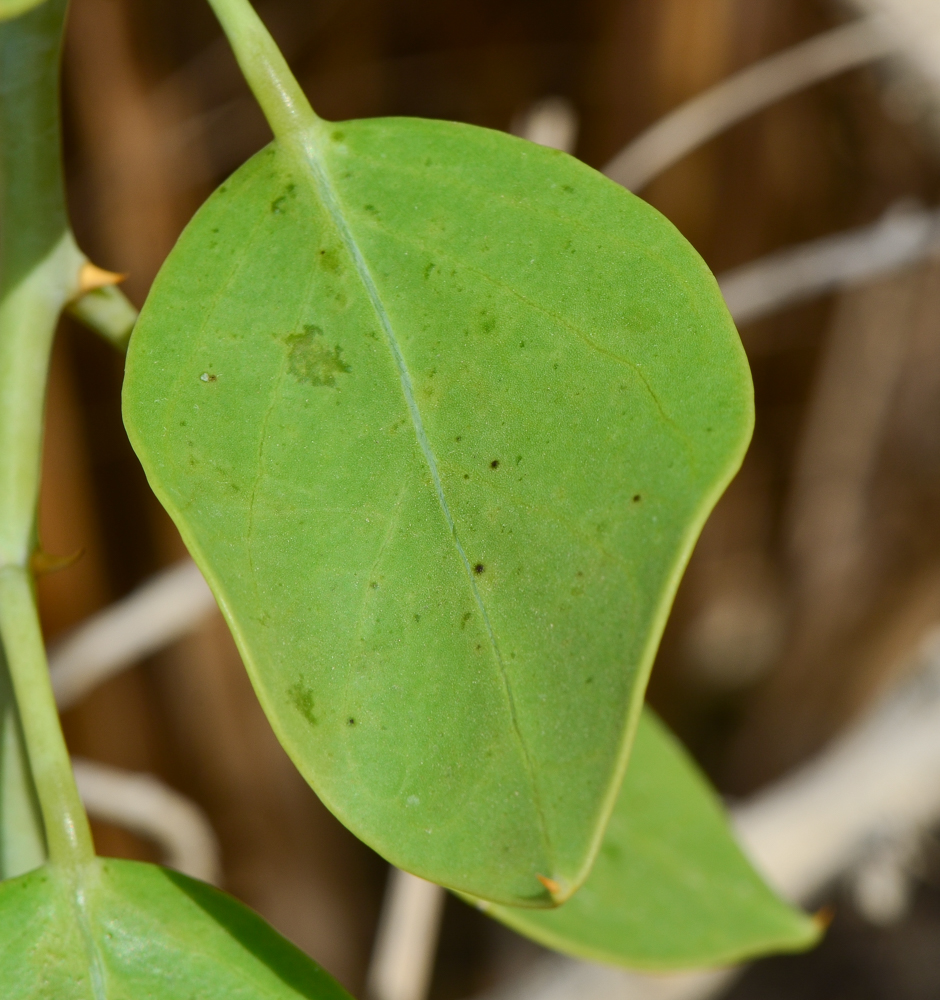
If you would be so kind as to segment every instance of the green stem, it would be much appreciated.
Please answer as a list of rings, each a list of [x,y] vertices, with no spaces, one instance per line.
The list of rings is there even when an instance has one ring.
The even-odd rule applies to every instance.
[[[303,132],[317,131],[321,121],[314,112],[277,46],[248,0],[208,0],[223,28],[242,71],[277,139],[290,141]]]
[[[52,694],[28,563],[35,547],[46,382],[53,335],[62,308],[79,292],[79,272],[85,259],[76,246],[68,226],[62,180],[58,97],[60,52],[67,0],[48,0],[26,14],[0,24],[0,637],[14,690],[52,861],[69,864],[93,856],[89,826],[77,793]]]
[[[50,860],[55,864],[76,865],[95,857],[89,824],[76,787],[68,753],[58,719],[30,577],[26,569],[9,566],[0,570],[0,630],[8,663],[44,824]]]
[[[70,315],[98,334],[122,352],[126,351],[132,331],[138,317],[137,310],[120,289],[114,286],[106,286],[88,292],[68,304],[67,310]]]
[[[0,564],[26,565],[33,546],[33,531],[39,484],[45,384],[53,334],[62,308],[78,291],[79,270],[84,260],[69,234],[61,171],[58,104],[58,66],[66,0],[50,0],[19,18],[0,24],[0,330]]]

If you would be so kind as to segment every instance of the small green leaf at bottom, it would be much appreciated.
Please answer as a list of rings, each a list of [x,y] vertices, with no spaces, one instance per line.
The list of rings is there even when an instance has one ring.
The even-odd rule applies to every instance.
[[[717,797],[680,744],[647,707],[642,716],[627,773],[592,872],[583,887],[563,906],[551,911],[479,904],[486,912],[518,932],[549,947],[577,957],[653,971],[731,964],[763,953],[804,950],[817,942],[821,932],[817,922],[779,899],[758,876],[735,841]]]
[[[0,980],[4,1000],[183,1000],[349,1000],[348,994],[309,958],[270,928],[259,916],[229,896],[205,884],[154,865],[111,859],[97,859],[76,871],[48,865],[0,884]]]

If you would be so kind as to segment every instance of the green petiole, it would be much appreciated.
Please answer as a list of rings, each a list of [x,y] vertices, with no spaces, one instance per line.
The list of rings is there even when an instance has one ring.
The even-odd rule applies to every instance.
[[[289,68],[282,54],[248,0],[208,0],[221,24],[243,73],[277,139],[287,140],[316,129],[321,123]]]

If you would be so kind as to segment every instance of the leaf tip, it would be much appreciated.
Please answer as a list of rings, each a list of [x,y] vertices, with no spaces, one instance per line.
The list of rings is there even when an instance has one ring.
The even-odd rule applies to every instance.
[[[559,882],[551,878],[538,874],[536,876],[538,880],[549,893],[554,903],[559,904],[563,902],[569,894]]]

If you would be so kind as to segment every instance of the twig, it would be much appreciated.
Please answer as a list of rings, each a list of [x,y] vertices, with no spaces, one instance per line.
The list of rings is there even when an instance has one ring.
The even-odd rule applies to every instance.
[[[194,563],[187,559],[153,577],[127,597],[94,616],[50,648],[50,671],[57,704],[62,711],[75,704],[92,689],[107,678],[186,634],[215,607],[214,598]]]
[[[653,178],[697,147],[737,122],[785,97],[823,80],[893,52],[899,46],[894,36],[885,32],[881,19],[867,18],[831,30],[744,69],[675,109],[638,136],[604,167],[605,174],[632,191],[640,190]]]
[[[871,845],[924,830],[940,816],[940,631],[934,630],[923,640],[924,667],[869,716],[816,758],[734,811],[736,828],[757,864],[773,884],[790,898],[807,899],[848,868],[863,861]]]
[[[162,863],[183,873],[213,884],[219,884],[221,874],[219,845],[210,823],[198,806],[151,775],[124,771],[97,762],[75,757],[72,763],[80,795],[88,813],[94,817],[135,832],[156,844],[163,854]]]
[[[885,31],[893,35],[897,41],[899,53],[907,65],[933,93],[933,101],[935,105],[940,97],[940,7],[932,0],[851,0],[852,5],[864,13],[880,15],[883,19]]]
[[[535,102],[512,121],[510,129],[512,134],[525,138],[534,143],[567,152],[572,153],[576,145],[579,126],[579,116],[571,101],[561,96],[550,96]]]
[[[430,983],[445,892],[441,887],[393,867],[389,873],[389,879],[367,981],[367,991],[372,1000],[425,1000]]]
[[[754,321],[785,307],[827,292],[837,287],[858,284],[917,262],[937,249],[940,213],[901,205],[892,208],[875,224],[784,249],[724,273],[717,278],[726,302],[736,322],[742,324]]]

